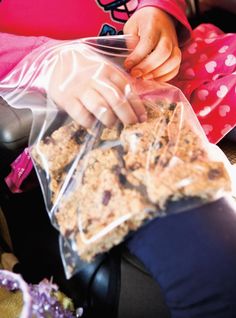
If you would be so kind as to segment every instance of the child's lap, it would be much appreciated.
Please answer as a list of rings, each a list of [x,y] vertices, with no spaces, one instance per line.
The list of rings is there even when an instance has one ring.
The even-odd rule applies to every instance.
[[[236,126],[236,107],[234,102],[236,91],[236,34],[225,34],[215,26],[208,24],[198,26],[194,31],[191,38],[182,49],[182,62],[178,76],[171,82],[182,90],[191,104],[208,138],[211,142],[216,143],[226,135],[232,128]]]
[[[175,215],[157,219],[138,231],[128,243],[128,247],[133,254],[141,260],[157,281],[162,288],[167,304],[171,311],[173,318],[179,317],[184,318],[198,317],[205,318],[227,318],[236,316],[236,304],[235,300],[236,290],[236,205],[231,206],[224,198],[215,202],[193,210]]]

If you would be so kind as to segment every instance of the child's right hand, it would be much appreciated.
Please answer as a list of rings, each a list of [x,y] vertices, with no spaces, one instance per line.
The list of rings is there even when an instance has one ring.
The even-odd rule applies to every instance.
[[[99,55],[91,51],[87,46],[76,49],[66,48],[60,49],[50,80],[48,91],[49,96],[59,107],[63,109],[77,122],[81,125],[90,129],[98,118],[105,126],[111,127],[119,119],[122,123],[128,124],[146,121],[146,114],[145,109],[141,101],[134,91],[129,82],[128,76],[112,63],[104,59]]]

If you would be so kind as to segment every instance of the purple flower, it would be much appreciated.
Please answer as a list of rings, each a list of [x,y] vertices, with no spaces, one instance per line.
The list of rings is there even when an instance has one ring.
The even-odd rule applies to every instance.
[[[82,312],[83,312],[81,308],[76,311],[76,313],[64,308],[57,298],[58,286],[47,280],[46,279],[36,285],[28,285],[23,279],[20,275],[4,270],[0,270],[0,287],[8,289],[9,291],[13,291],[20,290],[23,296],[23,306],[21,314],[19,318],[76,318],[82,316]]]

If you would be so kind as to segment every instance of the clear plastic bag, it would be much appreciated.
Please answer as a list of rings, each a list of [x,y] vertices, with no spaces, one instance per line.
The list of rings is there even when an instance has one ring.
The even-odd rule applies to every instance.
[[[33,111],[34,119],[30,140],[30,150],[42,189],[47,209],[52,222],[61,234],[61,253],[68,278],[85,263],[89,262],[121,242],[141,226],[155,217],[188,210],[232,192],[233,187],[230,169],[230,163],[218,147],[209,143],[201,127],[188,102],[179,89],[167,84],[131,79],[122,66],[125,58],[135,45],[136,39],[123,36],[85,39],[77,41],[67,41],[48,44],[36,50],[22,61],[16,68],[0,85],[1,95],[14,107],[29,107]],[[129,108],[136,117],[141,106],[146,108],[147,121],[128,124],[122,123],[123,110]],[[67,104],[67,98],[76,93],[78,97],[77,101],[82,110],[89,110],[93,118],[86,129],[78,123],[86,123],[83,112],[77,112],[77,108]],[[114,125],[108,129],[105,125],[108,118],[112,118]],[[101,94],[104,104],[94,106]]]

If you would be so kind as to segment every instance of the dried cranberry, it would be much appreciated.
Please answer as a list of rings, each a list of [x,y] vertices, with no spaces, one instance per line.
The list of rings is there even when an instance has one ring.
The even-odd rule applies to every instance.
[[[86,135],[86,131],[82,129],[78,130],[77,130],[74,135],[75,136],[73,136],[77,144],[78,142],[79,146],[81,144],[84,142],[84,139]]]
[[[169,110],[173,111],[176,107],[177,104],[175,103],[171,103],[169,106]]]
[[[221,177],[222,173],[219,169],[212,169],[208,172],[208,176],[209,180],[213,180],[218,178]]]
[[[44,141],[45,144],[47,145],[51,143],[52,142],[52,138],[48,136],[47,136]]]
[[[107,206],[110,200],[112,195],[111,192],[112,191],[107,190],[105,191],[104,191],[102,200],[102,204],[106,206]]]
[[[119,176],[119,182],[123,185],[125,185],[127,182],[126,176],[120,173]]]
[[[154,163],[157,164],[160,158],[160,156],[156,156],[154,160]]]
[[[136,162],[130,166],[130,169],[133,171],[138,169],[141,168],[141,164],[138,162]]]

